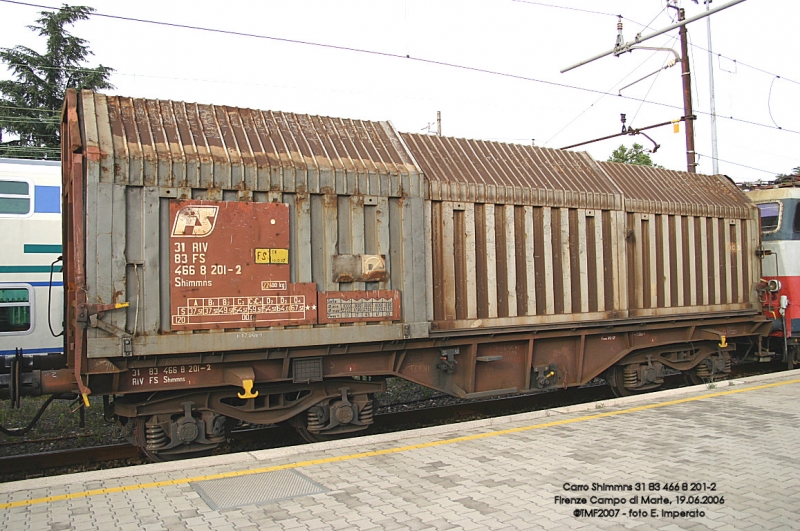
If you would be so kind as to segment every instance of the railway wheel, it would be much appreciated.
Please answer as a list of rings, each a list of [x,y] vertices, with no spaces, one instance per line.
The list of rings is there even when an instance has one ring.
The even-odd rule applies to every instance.
[[[155,415],[130,419],[127,423],[134,423],[132,431],[133,441],[148,458],[155,462],[171,461],[212,455],[217,448],[226,441],[227,417],[207,411],[199,412],[191,410],[191,403],[187,402],[184,415]]]
[[[337,400],[327,400],[310,408],[300,415],[293,418],[290,422],[304,441],[315,443],[348,438],[357,435],[363,435],[367,433],[373,424],[374,414],[374,402],[372,394],[358,395],[354,397],[347,397],[347,388],[342,388],[342,398]]]
[[[718,380],[724,379],[731,373],[731,360],[729,355],[724,354],[710,356],[704,359],[693,368],[683,372],[687,383],[694,385],[699,385]]]
[[[639,393],[625,386],[626,376],[625,366],[621,365],[615,365],[606,371],[606,380],[616,397],[624,397],[633,395]],[[628,374],[628,378],[630,379],[630,374]]]
[[[694,368],[687,371],[683,371],[683,373],[686,383],[690,385],[701,385],[705,383],[705,379],[698,374],[696,368]]]
[[[303,440],[310,443],[323,442],[345,439],[355,436],[368,434],[369,430],[368,427],[358,431],[341,432],[331,433],[322,433],[309,431],[307,427],[295,427],[297,432]]]
[[[136,421],[136,435],[137,445],[142,453],[153,462],[164,462],[201,457],[211,456],[218,445],[209,446],[205,445],[186,445],[164,450],[158,450],[148,446],[146,442],[140,444],[139,441],[146,441],[149,436],[154,436],[154,430],[151,426],[148,430],[147,423],[140,419]]]

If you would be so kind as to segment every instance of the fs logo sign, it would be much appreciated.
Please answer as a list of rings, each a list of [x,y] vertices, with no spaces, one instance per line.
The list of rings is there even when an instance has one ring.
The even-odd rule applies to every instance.
[[[213,231],[215,227],[219,206],[199,206],[187,206],[180,209],[176,215],[175,222],[173,227],[172,236],[179,237],[206,237]]]

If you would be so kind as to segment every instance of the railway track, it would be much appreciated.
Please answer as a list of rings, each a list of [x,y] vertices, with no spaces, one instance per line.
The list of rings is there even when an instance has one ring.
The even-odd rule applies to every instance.
[[[368,434],[393,432],[444,424],[573,405],[615,398],[611,390],[604,382],[598,382],[574,389],[545,391],[537,393],[474,401],[462,401],[452,404],[401,410],[397,409],[435,400],[440,397],[404,404],[392,404],[393,411],[376,414],[374,424]],[[112,468],[149,462],[134,445],[117,444],[4,457],[0,457],[0,482],[75,472],[89,467],[102,468]],[[234,431],[225,452],[238,452],[290,446],[304,443],[295,430],[286,425],[247,428]],[[766,364],[748,368],[734,367],[732,378],[779,371],[775,364]],[[659,390],[675,388],[685,385],[682,375],[667,376]]]

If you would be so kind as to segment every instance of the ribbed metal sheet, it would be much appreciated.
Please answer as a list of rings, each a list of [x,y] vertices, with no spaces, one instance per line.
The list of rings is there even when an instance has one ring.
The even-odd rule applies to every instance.
[[[430,328],[471,328],[751,309],[757,301],[750,290],[760,265],[748,255],[758,244],[758,209],[724,177],[597,162],[587,154],[504,143],[397,133],[389,122],[369,122],[168,101],[129,99],[82,91],[69,111],[67,148],[83,153],[73,173],[84,176],[85,195],[76,214],[83,224],[75,239],[85,242],[85,296],[92,305],[129,301],[127,310],[108,313],[104,321],[134,336],[133,355],[249,349],[255,344],[231,327],[216,334],[172,333],[170,322],[170,204],[178,200],[286,203],[289,214],[289,283],[314,283],[320,293],[396,290],[402,299],[402,322],[364,326],[357,334],[333,320],[310,325],[307,331],[255,326],[260,341],[278,348],[426,337]],[[387,276],[380,281],[347,281],[333,271],[334,258],[355,255],[385,256]],[[119,339],[92,327],[87,331],[88,357],[104,357],[119,349]]]
[[[401,134],[403,139],[426,176],[428,188],[428,199],[435,200],[477,202],[576,208],[622,209],[621,191],[609,177],[601,171],[594,160],[587,153],[547,149],[507,143],[462,139],[416,134]]]
[[[675,171],[644,166],[609,162],[598,162],[599,167],[614,181],[624,194],[626,211],[661,214],[703,216],[743,219],[756,219],[756,214],[753,205],[737,187],[725,177]]]
[[[113,161],[105,161],[99,181],[135,185],[257,191],[293,191],[311,193],[355,193],[387,196],[414,195],[417,182],[400,183],[403,177],[416,181],[417,171],[389,122],[371,122],[170,101],[136,99],[83,92],[83,115],[97,121],[87,126],[97,133],[86,138],[87,153],[113,154]]]
[[[212,510],[218,510],[262,503],[327,492],[326,488],[294,470],[281,470],[272,472],[190,483],[206,502]]]
[[[196,352],[214,348],[204,334],[173,334],[170,292],[175,268],[171,268],[170,204],[179,201],[278,203],[288,206],[288,283],[315,284],[318,292],[399,291],[402,322],[371,322],[358,333],[359,342],[390,340],[428,334],[425,272],[417,252],[424,244],[424,178],[391,123],[352,120],[170,101],[135,99],[83,91],[74,94],[65,113],[65,154],[81,154],[73,172],[84,195],[73,225],[82,225],[76,238],[84,242],[86,261],[80,267],[87,284],[80,290],[92,304],[130,302],[127,309],[107,313],[102,319],[123,334],[133,335],[133,355]],[[274,346],[350,343],[353,333],[337,321],[313,324],[314,330],[301,334],[275,326],[265,327],[242,321],[243,328],[269,331],[271,338],[262,340]],[[374,255],[384,257],[387,274],[377,280],[341,281],[333,274],[332,263],[338,255]],[[120,354],[119,337],[92,326],[86,333],[89,358]],[[223,349],[249,348],[253,342],[238,333],[234,322],[216,337]]]
[[[624,317],[748,310],[756,303],[750,288],[758,266],[749,254],[757,245],[757,209],[727,178],[620,164],[595,162],[588,154],[492,142],[403,133],[402,138],[427,178],[426,226],[430,232],[428,278],[433,294],[428,301],[433,330],[610,319]]]

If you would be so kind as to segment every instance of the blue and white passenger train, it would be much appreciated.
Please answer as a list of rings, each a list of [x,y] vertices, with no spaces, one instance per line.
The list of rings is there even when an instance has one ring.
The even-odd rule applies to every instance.
[[[59,336],[63,329],[63,285],[60,260],[62,247],[61,208],[61,181],[60,162],[0,158],[0,250],[0,344],[0,355],[14,354],[20,348],[27,354],[63,352],[63,340]]]

